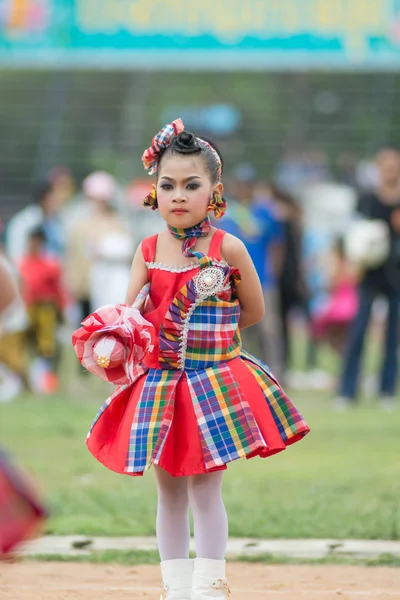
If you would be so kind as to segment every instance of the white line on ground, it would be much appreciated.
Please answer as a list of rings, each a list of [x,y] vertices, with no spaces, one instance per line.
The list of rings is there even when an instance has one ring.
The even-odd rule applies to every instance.
[[[259,594],[280,596],[291,595],[295,594],[299,596],[308,595],[319,596],[328,594],[337,597],[343,596],[375,598],[384,597],[394,597],[396,600],[400,598],[400,589],[396,590],[386,590],[372,589],[363,591],[347,590],[324,590],[320,589],[316,590],[300,590],[296,589],[274,590],[262,589],[234,588],[234,594]],[[51,586],[46,586],[42,591],[93,591],[120,592],[124,591],[159,592],[159,588],[140,587],[128,586],[123,587],[119,586],[107,586],[99,585],[85,584],[83,585]],[[36,586],[16,586],[0,585],[0,590],[9,591],[9,590],[16,591],[16,589],[23,590],[37,590]]]

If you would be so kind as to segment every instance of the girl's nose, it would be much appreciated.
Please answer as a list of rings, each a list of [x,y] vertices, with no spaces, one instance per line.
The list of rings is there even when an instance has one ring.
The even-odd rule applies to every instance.
[[[181,193],[178,189],[174,195],[173,202],[178,203],[183,203],[187,201],[186,197],[182,191]]]

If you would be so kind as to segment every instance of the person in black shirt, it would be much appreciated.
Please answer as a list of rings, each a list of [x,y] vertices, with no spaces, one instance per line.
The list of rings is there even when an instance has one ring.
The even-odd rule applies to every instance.
[[[385,262],[377,268],[366,270],[362,273],[359,286],[359,310],[351,329],[344,361],[340,389],[340,396],[337,400],[337,407],[341,407],[356,400],[359,370],[364,344],[365,336],[369,323],[373,301],[379,295],[386,296],[388,304],[388,312],[386,326],[386,337],[380,383],[381,399],[386,407],[392,407],[396,390],[398,365],[397,360],[398,333],[399,323],[400,271],[400,151],[385,147],[376,157],[380,175],[380,186],[374,191],[367,192],[359,198],[358,212],[367,219],[384,221],[389,225],[391,248],[389,256]]]
[[[302,211],[300,207],[291,196],[272,183],[269,186],[269,192],[277,211],[278,216],[281,221],[283,237],[281,262],[279,271],[278,284],[279,298],[280,320],[282,335],[284,370],[287,371],[291,364],[292,354],[292,337],[290,329],[290,314],[293,309],[300,309],[310,322],[310,317],[308,305],[308,293],[302,271],[301,257],[302,253]]]

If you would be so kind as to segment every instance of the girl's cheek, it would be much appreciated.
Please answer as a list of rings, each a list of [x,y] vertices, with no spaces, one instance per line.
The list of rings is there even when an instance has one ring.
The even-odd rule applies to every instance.
[[[169,201],[168,191],[167,193],[166,191],[161,189],[162,190],[157,190],[157,199],[159,207],[162,206],[166,205]]]
[[[202,190],[197,193],[193,199],[193,202],[200,207],[203,207],[204,205],[208,205],[210,199],[208,193],[203,190]]]

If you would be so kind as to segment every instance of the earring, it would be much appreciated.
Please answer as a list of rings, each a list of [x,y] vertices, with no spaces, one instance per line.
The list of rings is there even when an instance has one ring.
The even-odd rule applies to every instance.
[[[153,188],[151,192],[145,197],[143,202],[143,206],[152,208],[152,210],[156,210],[158,208],[157,193],[155,186],[153,184]]]
[[[227,208],[227,203],[225,199],[215,192],[208,206],[207,211],[213,211],[216,219],[220,219],[225,213]]]

